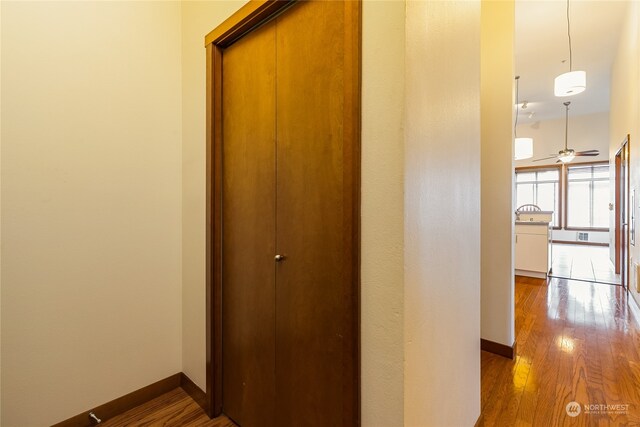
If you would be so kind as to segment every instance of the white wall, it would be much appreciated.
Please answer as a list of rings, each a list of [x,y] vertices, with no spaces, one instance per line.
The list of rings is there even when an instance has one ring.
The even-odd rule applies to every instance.
[[[49,425],[181,371],[181,274],[180,270],[181,220],[181,135],[180,4],[175,2],[2,2],[2,145],[1,149],[2,309],[2,426],[24,427]]]
[[[403,172],[404,34],[404,1],[365,1],[363,5],[362,172],[362,325],[362,426],[395,425],[402,422],[403,412]],[[183,69],[183,364],[183,371],[204,390],[206,385],[205,366],[205,275],[204,244],[205,222],[205,52],[203,41],[206,34],[242,5],[244,1],[184,1],[182,5]]]
[[[401,1],[364,1],[363,6],[362,78],[362,153],[361,296],[362,427],[403,425],[403,393],[404,351],[403,347],[404,293],[403,249],[404,245],[404,202],[403,197],[404,167],[404,137],[403,126],[405,86],[405,4]]]
[[[630,134],[630,186],[636,190],[636,203],[634,207],[636,218],[640,218],[640,211],[638,204],[640,189],[640,110],[639,106],[640,96],[640,5],[636,0],[629,4],[621,34],[616,56],[612,68],[609,152],[612,168],[615,155],[621,144],[628,134]],[[636,243],[636,246],[631,246],[632,264],[640,261],[640,244]],[[630,284],[631,294],[640,304],[640,296],[632,280]],[[636,276],[632,271],[629,277],[633,280]],[[636,233],[636,242],[640,241]]]
[[[482,92],[482,167],[481,171],[482,229],[482,260],[481,335],[484,339],[511,347],[514,342],[514,285],[513,252],[514,240],[513,177],[512,124],[511,119],[513,100],[513,57],[515,9],[513,1],[498,2],[487,0],[482,2],[482,68],[481,72]]]
[[[405,274],[404,313],[405,371],[404,402],[406,426],[473,426],[480,413],[480,326],[480,113],[480,1],[409,1],[406,7],[406,26],[407,48],[406,54],[405,201]]]
[[[580,151],[595,149],[600,150],[600,155],[592,157],[577,157],[572,163],[599,161],[607,161],[609,157],[609,112],[604,112],[579,116],[571,116],[570,110],[569,119],[568,147]],[[545,161],[533,161],[537,159],[547,157],[554,154],[564,148],[565,120],[564,118],[558,119],[519,124],[517,130],[519,137],[529,137],[533,138],[534,153],[533,158],[515,161],[515,167],[555,165],[557,159],[552,159]]]
[[[182,1],[182,119],[183,123],[182,144],[182,310],[182,344],[183,372],[203,390],[206,390],[206,356],[205,313],[206,304],[205,291],[205,217],[206,116],[206,53],[203,37],[244,4],[245,0],[236,1]]]

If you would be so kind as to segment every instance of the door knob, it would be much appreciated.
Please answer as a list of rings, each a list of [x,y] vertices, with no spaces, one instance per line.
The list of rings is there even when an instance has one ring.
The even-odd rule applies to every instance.
[[[285,256],[283,255],[279,255],[279,254],[275,256],[275,260],[276,262],[280,262],[284,260],[285,260]]]

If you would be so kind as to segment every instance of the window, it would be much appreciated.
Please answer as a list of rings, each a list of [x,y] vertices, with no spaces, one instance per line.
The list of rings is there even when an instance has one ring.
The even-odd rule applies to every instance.
[[[592,162],[594,163],[572,164],[552,166],[520,168],[516,169],[515,190],[515,208],[525,204],[534,204],[539,206],[542,210],[554,212],[552,226],[557,229],[600,230],[605,231],[609,229],[609,216],[610,188],[609,164],[605,162]]]
[[[609,199],[609,164],[597,164],[593,165],[584,165],[568,166],[567,173],[567,228],[609,228],[609,213],[608,209]]]
[[[516,171],[516,208],[525,204],[535,204],[545,211],[554,211],[552,226],[556,227],[560,226],[559,220],[560,204],[560,184],[561,168],[559,166],[546,169],[526,170],[520,170]]]

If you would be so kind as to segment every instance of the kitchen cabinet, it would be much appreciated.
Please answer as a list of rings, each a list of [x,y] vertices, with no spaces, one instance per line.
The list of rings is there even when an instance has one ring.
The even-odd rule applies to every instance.
[[[515,228],[515,274],[530,277],[545,278],[550,271],[551,263],[551,231],[549,222],[540,221],[536,222],[524,221],[516,221]]]

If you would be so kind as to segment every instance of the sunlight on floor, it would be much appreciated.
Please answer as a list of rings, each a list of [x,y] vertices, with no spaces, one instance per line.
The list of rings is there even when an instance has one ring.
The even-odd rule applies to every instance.
[[[615,274],[613,263],[609,260],[609,247],[599,246],[576,245],[564,244],[553,244],[552,253],[553,251],[552,277],[566,278],[571,279],[612,284],[620,284],[620,275]]]
[[[640,340],[640,316],[623,287],[589,282],[554,278],[549,280],[517,276],[515,280],[515,313],[516,357],[512,359],[481,351],[481,400],[482,414],[476,427],[506,427],[517,426],[542,427],[559,426],[640,426],[640,355],[638,351]],[[577,402],[581,405],[622,405],[623,409],[584,413],[574,420],[566,409],[570,402]]]

